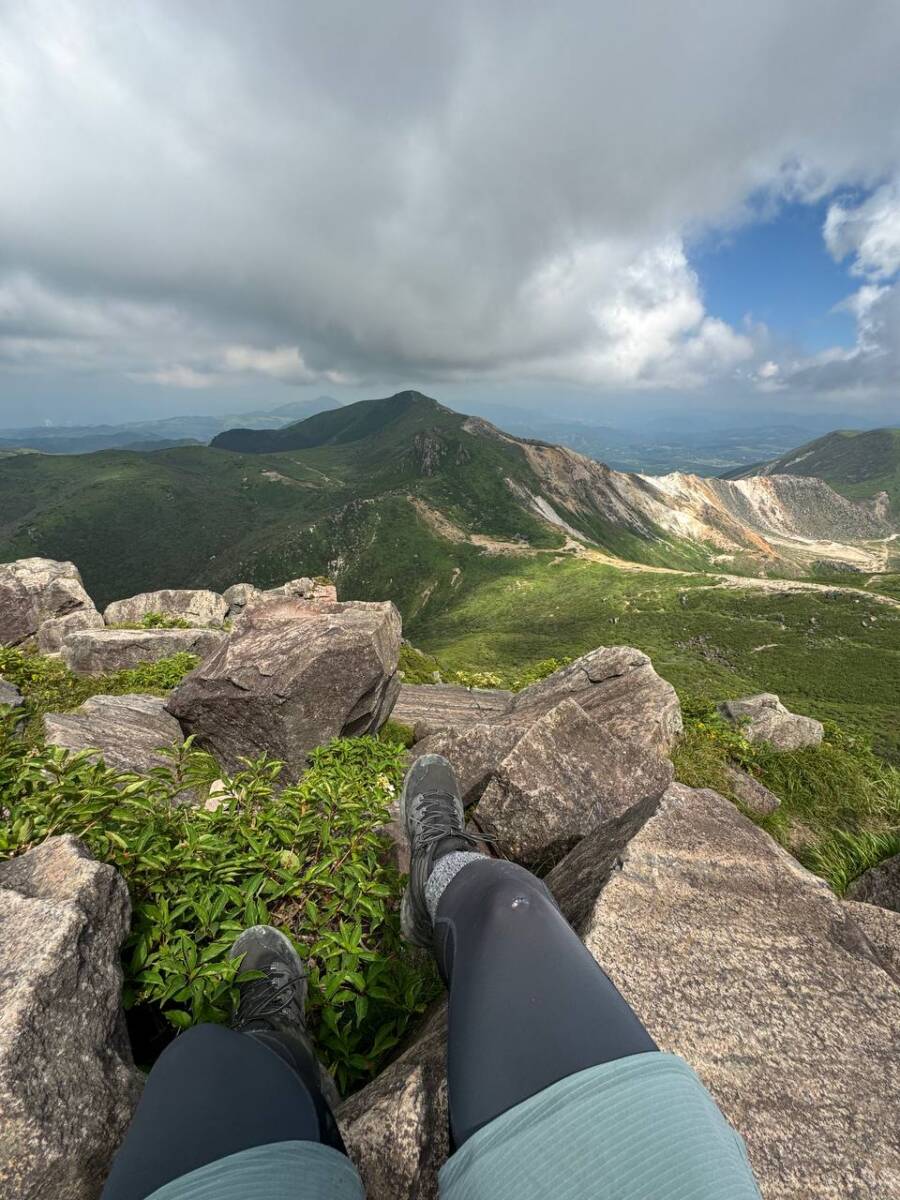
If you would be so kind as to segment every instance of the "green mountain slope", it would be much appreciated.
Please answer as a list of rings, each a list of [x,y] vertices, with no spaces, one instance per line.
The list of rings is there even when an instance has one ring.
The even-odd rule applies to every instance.
[[[821,478],[837,491],[852,499],[870,498],[886,491],[896,512],[900,507],[900,427],[861,431],[846,430],[836,431],[787,453],[780,458],[723,475],[723,479],[738,479],[761,475],[787,474]]]

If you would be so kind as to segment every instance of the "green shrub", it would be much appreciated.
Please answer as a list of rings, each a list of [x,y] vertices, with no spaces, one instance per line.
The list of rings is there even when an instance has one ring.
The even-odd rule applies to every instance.
[[[172,803],[186,787],[202,788],[210,779],[211,761],[188,743],[172,755],[172,764],[146,778],[117,774],[78,755],[32,747],[13,734],[11,717],[0,717],[0,858],[22,853],[53,834],[71,833],[83,839],[94,856],[119,868],[128,884],[133,906],[132,928],[123,951],[126,1007],[151,1006],[178,1030],[200,1021],[227,1021],[234,1003],[236,965],[226,957],[239,930],[255,923],[274,923],[291,936],[310,967],[309,1017],[321,1051],[344,1091],[370,1077],[438,990],[433,966],[400,942],[398,905],[402,878],[385,861],[385,845],[376,831],[387,819],[387,806],[403,780],[404,750],[397,742],[366,737],[336,741],[311,753],[309,771],[282,788],[282,764],[262,758],[224,781],[225,793],[197,808]]]
[[[164,629],[187,628],[191,627],[189,622],[183,618],[169,615],[161,612],[152,611],[145,614],[138,624],[139,628],[153,629],[160,628]]]
[[[0,676],[19,687],[26,699],[29,718],[27,734],[30,741],[39,741],[41,736],[41,718],[44,713],[67,711],[77,707],[92,695],[140,692],[164,694],[173,689],[200,661],[197,657],[186,652],[104,676],[82,677],[74,675],[61,660],[42,656],[35,651],[0,647]]]

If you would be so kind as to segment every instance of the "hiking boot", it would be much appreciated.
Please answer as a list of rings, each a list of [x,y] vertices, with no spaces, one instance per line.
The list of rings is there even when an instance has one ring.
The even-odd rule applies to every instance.
[[[305,1022],[305,1005],[308,987],[308,970],[289,939],[275,927],[258,924],[243,931],[235,941],[229,953],[230,958],[242,957],[240,972],[262,972],[262,976],[238,984],[239,1000],[237,1013],[230,1026],[236,1031],[256,1036],[292,1065],[312,1089],[325,1142],[341,1149],[342,1143],[333,1116],[340,1099],[334,1080],[319,1060]],[[325,1099],[325,1107],[321,1106],[315,1093],[317,1089]]]
[[[406,776],[400,802],[401,820],[410,845],[410,873],[401,908],[401,929],[405,940],[424,948],[432,948],[433,922],[426,903],[425,888],[436,861],[444,855],[457,850],[469,851],[478,850],[479,840],[466,832],[464,810],[457,781],[449,762],[441,755],[423,755],[415,761]]]
[[[230,958],[242,957],[240,972],[262,972],[261,977],[238,984],[239,1000],[237,1013],[231,1027],[240,1032],[271,1032],[305,1036],[305,1004],[308,985],[308,974],[304,963],[288,938],[273,926],[257,925],[244,930],[235,941],[229,953]]]

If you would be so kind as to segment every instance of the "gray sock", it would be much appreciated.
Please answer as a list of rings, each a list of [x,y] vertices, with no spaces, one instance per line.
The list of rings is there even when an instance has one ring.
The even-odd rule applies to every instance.
[[[484,860],[486,855],[473,851],[453,851],[437,859],[425,887],[425,900],[431,919],[435,921],[439,902],[447,886],[461,870],[471,863]]]

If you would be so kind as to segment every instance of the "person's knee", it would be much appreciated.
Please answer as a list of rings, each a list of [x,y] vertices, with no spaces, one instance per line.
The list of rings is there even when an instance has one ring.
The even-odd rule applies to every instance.
[[[525,916],[536,907],[555,906],[555,902],[545,884],[525,868],[511,862],[496,861],[494,870],[484,873],[479,883],[484,914],[495,912],[499,913],[511,910]]]
[[[178,1035],[169,1045],[160,1057],[155,1070],[163,1069],[173,1070],[184,1069],[186,1064],[194,1062],[200,1064],[220,1057],[228,1053],[235,1039],[241,1036],[225,1026],[209,1023],[194,1025]]]

